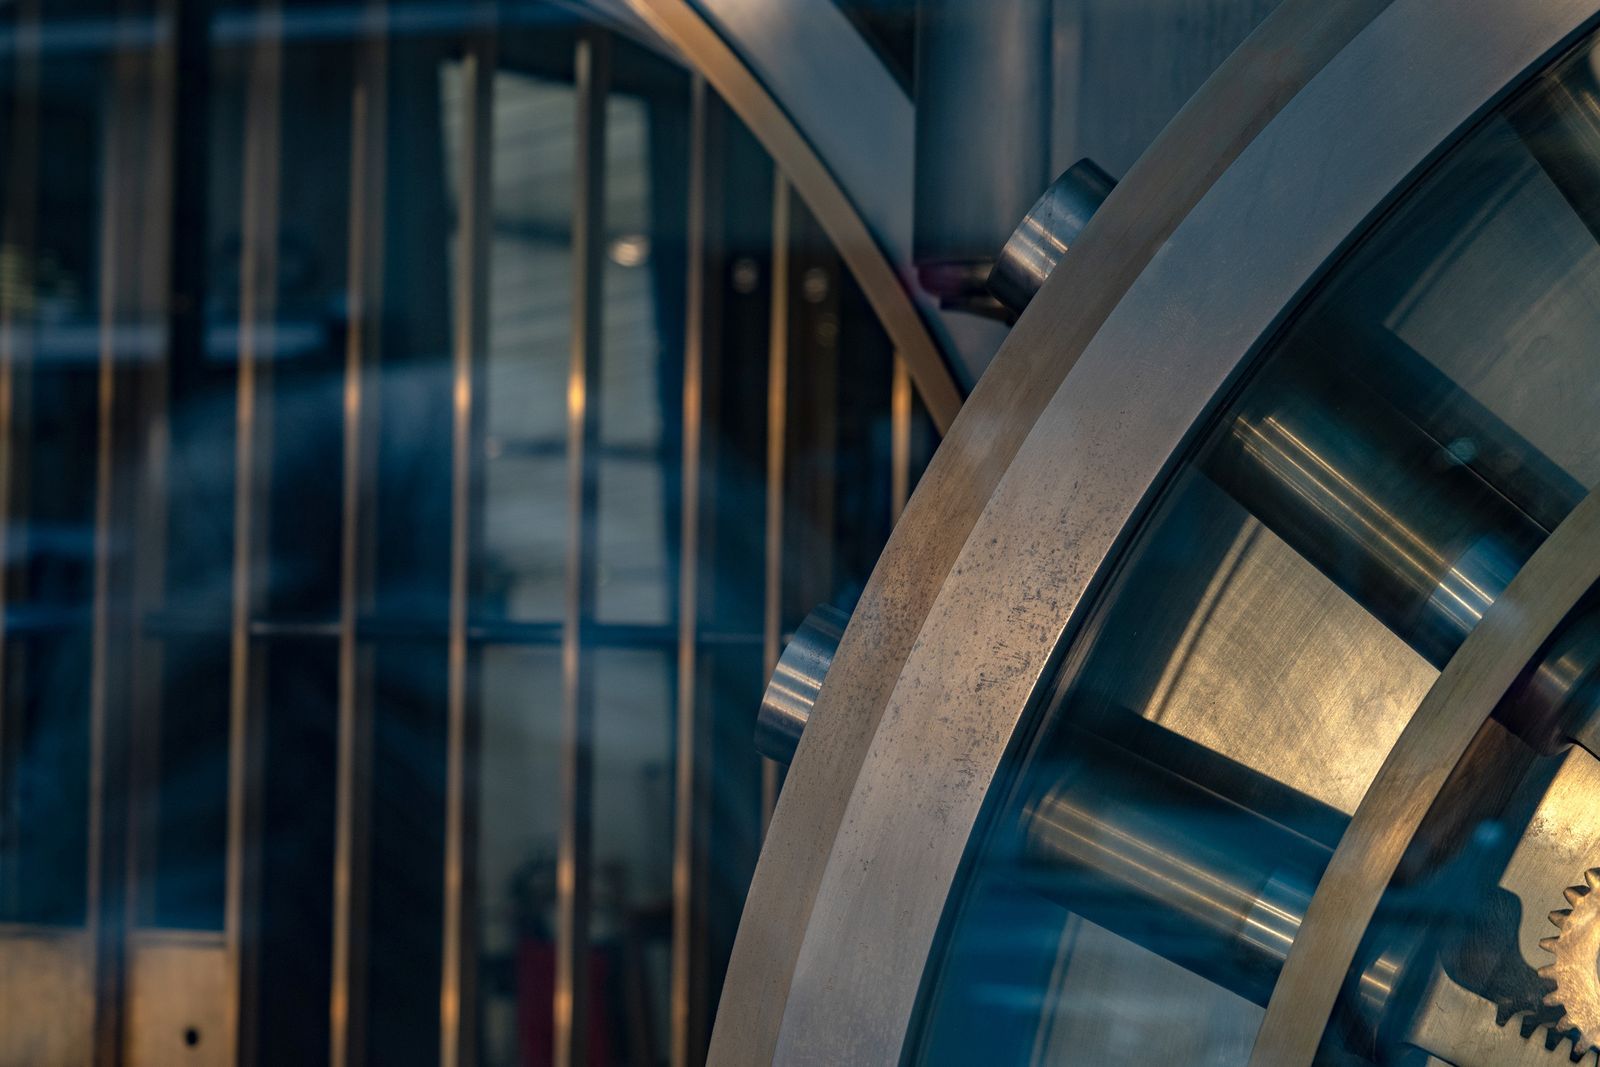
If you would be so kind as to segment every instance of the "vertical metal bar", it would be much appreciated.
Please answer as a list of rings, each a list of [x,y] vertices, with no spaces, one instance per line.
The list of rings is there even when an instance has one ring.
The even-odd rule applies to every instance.
[[[462,160],[457,232],[453,365],[452,477],[448,637],[447,803],[444,884],[443,960],[440,995],[441,1067],[471,1065],[476,1049],[475,1027],[476,925],[472,920],[475,900],[477,751],[479,732],[468,639],[477,458],[481,453],[481,390],[476,387],[487,352],[489,244],[492,209],[493,93],[496,59],[492,32],[474,34],[463,61]]]
[[[165,214],[158,205],[165,189],[155,184],[167,177],[159,143],[166,128],[159,111],[167,103],[157,79],[161,60],[152,48],[135,46],[115,50],[104,98],[105,121],[100,201],[98,336],[88,726],[88,802],[86,876],[86,934],[92,951],[89,975],[94,997],[94,1060],[104,1064],[117,1062],[124,975],[123,903],[127,815],[132,664],[131,579],[127,553],[121,551],[136,498],[118,475],[118,461],[136,441],[127,395],[144,363],[125,358],[135,352],[123,339],[137,336],[151,303],[146,270],[163,266],[159,250],[165,238],[144,231]]]
[[[330,999],[330,1064],[334,1067],[355,1067],[365,1062],[366,1016],[365,994],[372,746],[371,708],[365,690],[357,627],[364,594],[362,549],[367,513],[367,416],[364,403],[365,381],[378,360],[381,335],[388,73],[386,5],[375,0],[368,5],[364,36],[357,44],[351,103],[351,154],[347,280],[349,317],[344,366],[340,570],[337,670],[337,709],[338,721]]]
[[[909,499],[913,401],[912,384],[907,363],[897,350],[893,357],[891,395],[891,522],[897,522]]]
[[[575,55],[577,174],[573,221],[573,325],[568,390],[569,531],[562,647],[563,751],[562,823],[557,873],[557,968],[553,1006],[556,1067],[579,1067],[588,1063],[589,992],[588,988],[592,866],[592,747],[593,725],[591,653],[584,646],[585,631],[593,612],[598,465],[594,454],[598,436],[598,387],[601,351],[603,222],[606,108],[610,71],[610,39],[603,32],[590,30],[578,40]]]
[[[264,0],[257,25],[259,37],[251,44],[245,103],[235,465],[234,535],[231,589],[228,850],[224,924],[229,968],[228,1011],[239,1064],[253,1064],[257,1042],[254,1016],[259,864],[259,782],[262,738],[249,626],[257,571],[257,483],[263,475],[267,413],[257,394],[264,375],[261,358],[272,353],[276,294],[282,71],[282,13],[279,0]]]
[[[108,118],[104,134],[99,257],[97,404],[93,517],[93,555],[88,740],[88,812],[86,878],[86,932],[91,946],[90,987],[94,992],[94,1018],[96,1061],[105,1061],[105,1035],[113,1032],[108,1017],[116,1010],[103,985],[102,965],[106,958],[103,943],[102,900],[104,887],[103,846],[105,823],[108,680],[111,636],[110,605],[113,470],[116,396],[116,334],[123,303],[121,266],[124,202],[131,190],[126,141],[135,116],[128,114],[133,86],[127,84],[133,58],[123,50],[113,59],[113,76],[106,95]]]
[[[781,172],[776,172],[773,199],[772,240],[772,285],[769,344],[766,491],[766,525],[763,645],[764,676],[770,677],[782,652],[784,512],[788,401],[788,373],[792,285],[790,280],[793,195],[789,182]],[[782,768],[773,760],[763,760],[762,832],[764,837],[777,800]]]
[[[122,881],[122,928],[129,937],[142,919],[141,874],[148,869],[148,829],[141,811],[143,799],[154,789],[159,762],[160,698],[163,652],[160,642],[146,641],[141,625],[146,612],[159,605],[165,585],[167,487],[170,433],[167,396],[173,339],[168,292],[171,279],[178,130],[177,101],[178,53],[189,30],[179,19],[178,0],[160,0],[156,16],[172,28],[153,46],[150,65],[150,123],[143,148],[148,160],[145,199],[138,226],[139,325],[162,339],[151,348],[152,359],[138,376],[139,447],[134,504],[135,552],[131,580],[131,656],[129,766],[126,786],[127,844]],[[134,948],[125,946],[124,967]]]
[[[700,766],[708,725],[699,713],[697,691],[702,435],[707,284],[708,174],[709,93],[703,77],[696,75],[692,81],[688,200],[686,224],[686,330],[684,351],[680,569],[678,619],[678,669],[675,779],[670,1059],[674,1067],[692,1067],[703,1059],[700,1010],[703,967],[698,964],[704,950],[703,919],[702,807],[706,769]]]

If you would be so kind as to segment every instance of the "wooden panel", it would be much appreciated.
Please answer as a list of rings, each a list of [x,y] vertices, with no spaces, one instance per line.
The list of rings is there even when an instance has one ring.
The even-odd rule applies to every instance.
[[[88,1064],[93,1042],[92,949],[88,935],[80,930],[53,930],[45,928],[7,927],[0,930],[0,1067],[36,1067],[43,1064]]]
[[[222,935],[147,930],[136,935],[128,955],[125,1067],[224,1067],[232,1063],[234,1042],[227,1008],[228,960]]]

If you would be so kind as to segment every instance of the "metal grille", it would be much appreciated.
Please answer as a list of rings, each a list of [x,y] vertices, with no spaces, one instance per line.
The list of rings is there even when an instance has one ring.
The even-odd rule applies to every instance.
[[[818,600],[851,604],[935,440],[908,374],[815,220],[714,91],[635,38],[548,4],[204,4],[183,0],[13,5],[0,28],[5,164],[0,248],[0,694],[0,1063],[698,1063],[739,909],[779,781],[748,744],[761,686],[790,630]]]

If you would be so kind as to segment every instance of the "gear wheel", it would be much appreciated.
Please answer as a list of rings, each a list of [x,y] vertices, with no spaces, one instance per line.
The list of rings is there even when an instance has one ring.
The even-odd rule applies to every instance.
[[[1540,976],[1554,983],[1555,988],[1545,996],[1545,1004],[1562,1009],[1563,1016],[1553,1029],[1560,1031],[1575,1031],[1573,1042],[1575,1056],[1594,1048],[1600,1040],[1600,892],[1600,867],[1585,871],[1583,884],[1568,887],[1563,893],[1570,907],[1551,912],[1549,918],[1559,931],[1557,935],[1543,939],[1539,944],[1554,955],[1554,961],[1538,970]]]
[[[1503,1056],[1492,1062],[1518,1067],[1532,1067],[1549,1064],[1577,1065],[1581,1067],[1600,1067],[1596,1057],[1600,1049],[1592,1046],[1581,1051],[1576,1048],[1577,1034],[1575,1030],[1562,1031],[1552,1024],[1538,1023],[1535,1017],[1524,1015],[1513,1018],[1508,1025],[1520,1031],[1525,1051],[1520,1050],[1513,1052],[1502,1050]]]

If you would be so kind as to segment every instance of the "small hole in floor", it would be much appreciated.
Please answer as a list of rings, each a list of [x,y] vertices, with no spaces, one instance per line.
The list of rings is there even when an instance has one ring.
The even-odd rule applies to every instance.
[[[200,1033],[198,1029],[193,1027],[188,1027],[184,1032],[183,1036],[185,1045],[191,1047],[198,1046],[200,1039]]]

